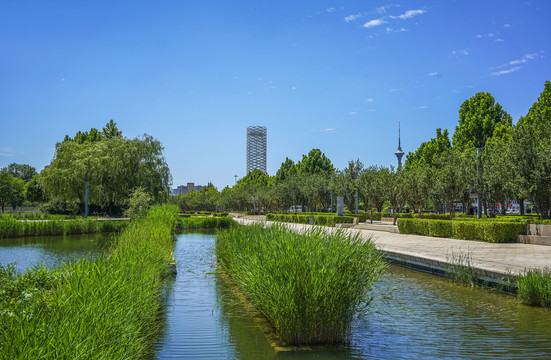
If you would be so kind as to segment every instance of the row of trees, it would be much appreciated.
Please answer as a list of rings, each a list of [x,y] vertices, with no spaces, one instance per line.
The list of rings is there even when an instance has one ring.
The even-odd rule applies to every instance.
[[[478,195],[484,204],[502,204],[501,211],[505,212],[505,201],[516,200],[522,203],[528,199],[543,217],[551,217],[551,83],[546,81],[544,90],[526,115],[514,125],[511,117],[489,93],[479,93],[464,102],[459,109],[459,122],[452,137],[453,143],[447,130],[437,129],[435,138],[421,144],[417,150],[408,154],[403,168],[376,166],[365,167],[360,160],[350,161],[347,167],[341,170],[335,169],[330,160],[318,149],[314,149],[296,163],[287,157],[274,177],[257,170],[251,172],[232,187],[226,187],[220,192],[211,184],[201,190],[172,198],[184,210],[202,210],[213,211],[217,208],[228,210],[286,210],[295,205],[307,206],[310,211],[324,211],[330,208],[331,196],[343,196],[348,209],[354,210],[356,194],[365,210],[381,210],[386,203],[399,213],[406,206],[419,212],[423,210],[449,211],[452,217],[457,203],[461,203],[464,209],[470,209],[474,194]]]

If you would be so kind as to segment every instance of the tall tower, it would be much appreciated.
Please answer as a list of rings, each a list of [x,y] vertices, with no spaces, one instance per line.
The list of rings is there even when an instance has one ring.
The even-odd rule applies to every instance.
[[[396,156],[398,160],[398,168],[400,168],[402,164],[401,160],[404,154],[404,153],[401,148],[400,130],[400,121],[399,124],[399,143],[397,151],[394,153]]]
[[[255,169],[259,169],[265,173],[267,172],[266,162],[267,144],[267,128],[264,126],[251,126],[247,128],[247,149],[246,162],[247,174],[251,171]]]

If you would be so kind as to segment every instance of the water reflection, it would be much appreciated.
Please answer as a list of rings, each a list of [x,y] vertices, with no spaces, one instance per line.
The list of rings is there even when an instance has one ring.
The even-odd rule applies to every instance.
[[[20,272],[25,271],[28,267],[32,267],[42,263],[47,267],[54,267],[63,262],[88,256],[95,256],[104,252],[107,250],[112,241],[112,234],[82,234],[78,235],[52,236],[39,236],[15,238],[0,239],[0,265],[5,266],[11,263],[16,263],[16,270]]]
[[[178,272],[167,302],[167,332],[158,345],[157,358],[232,359],[440,359],[444,358],[465,359],[520,359],[551,359],[551,310],[523,306],[513,297],[485,289],[462,287],[430,275],[392,266],[374,288],[375,301],[371,312],[363,319],[355,320],[350,346],[304,351],[276,352],[270,345],[259,325],[244,308],[228,287],[224,279],[215,273],[214,236],[210,234],[185,234],[178,237],[175,254],[178,263]]]

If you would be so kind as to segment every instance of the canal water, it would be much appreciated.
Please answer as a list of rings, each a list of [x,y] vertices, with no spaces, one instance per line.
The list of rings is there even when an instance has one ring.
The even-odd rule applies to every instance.
[[[98,234],[88,234],[57,236],[38,236],[0,239],[0,265],[5,266],[11,263],[16,263],[15,267],[18,272],[23,272],[27,269],[42,263],[47,267],[51,268],[69,260],[81,258],[87,256],[95,256],[107,250],[111,240],[111,234]]]
[[[214,247],[215,237],[213,233],[188,233],[178,236],[175,246],[175,256],[177,263],[177,276],[167,284],[166,323],[165,333],[156,346],[155,359],[187,358],[197,359],[458,359],[551,359],[551,310],[524,306],[514,297],[489,290],[455,285],[442,278],[397,267],[391,267],[375,285],[373,291],[376,298],[367,317],[354,321],[350,345],[306,351],[275,351],[268,341],[261,327],[243,307],[228,288],[226,283],[216,272]],[[43,263],[49,268],[72,259],[97,255],[107,250],[111,236],[103,234],[0,239],[0,266],[15,262],[18,271]]]
[[[189,233],[178,236],[175,251],[178,273],[169,286],[166,310],[166,333],[158,343],[155,358],[160,359],[183,358],[200,359],[458,359],[551,359],[551,310],[521,305],[515,297],[489,290],[455,285],[442,278],[397,267],[391,267],[373,289],[376,298],[368,315],[353,324],[351,345],[310,351],[293,351],[275,352],[260,327],[228,289],[223,279],[216,273],[213,234]]]

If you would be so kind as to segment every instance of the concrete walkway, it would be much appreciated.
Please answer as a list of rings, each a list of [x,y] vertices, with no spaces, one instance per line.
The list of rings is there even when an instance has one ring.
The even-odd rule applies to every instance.
[[[506,276],[521,274],[528,269],[538,269],[551,268],[551,246],[511,243],[497,244],[474,241],[400,234],[381,231],[354,229],[345,229],[353,234],[357,233],[364,239],[371,238],[375,246],[383,252],[388,259],[415,268],[441,275],[449,264],[457,264],[460,255],[469,257],[470,265],[476,269],[479,279],[500,284]],[[304,232],[313,225],[296,224],[287,223],[286,226],[293,231]],[[250,224],[259,221],[244,219],[235,219],[241,224]],[[335,231],[335,228],[326,227],[327,231]],[[260,221],[269,225],[274,222]]]

